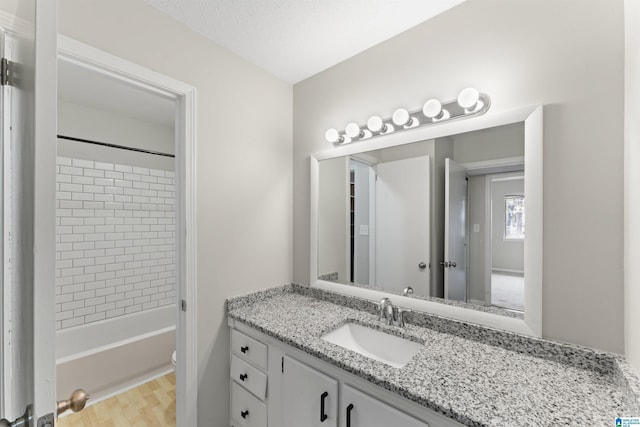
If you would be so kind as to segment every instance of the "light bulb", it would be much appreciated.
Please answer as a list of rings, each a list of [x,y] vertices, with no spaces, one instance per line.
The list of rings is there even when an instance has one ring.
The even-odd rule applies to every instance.
[[[361,130],[358,124],[354,122],[352,122],[347,125],[345,129],[345,133],[351,138],[361,138],[365,135],[361,132]]]
[[[464,88],[459,94],[457,101],[460,106],[466,110],[474,110],[478,103],[479,99],[479,92],[474,88]]]
[[[340,136],[339,132],[334,128],[329,128],[325,133],[325,137],[327,141],[334,144],[343,142],[344,138]]]
[[[373,116],[368,119],[367,124],[368,129],[373,132],[379,132],[384,133],[386,130],[386,125],[384,124],[382,119],[378,116]]]
[[[398,126],[410,126],[413,124],[414,120],[406,109],[400,108],[395,111],[392,116],[392,122]]]
[[[441,119],[443,112],[441,102],[436,99],[431,99],[424,103],[423,111],[424,115],[429,118],[434,119]]]

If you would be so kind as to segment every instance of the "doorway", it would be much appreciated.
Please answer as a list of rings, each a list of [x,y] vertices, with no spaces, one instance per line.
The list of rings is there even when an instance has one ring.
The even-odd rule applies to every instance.
[[[99,360],[119,360],[132,369],[127,378],[116,380],[103,369],[95,380],[100,387],[97,400],[111,396],[171,370],[172,352],[176,349],[176,418],[178,425],[196,426],[197,378],[196,340],[195,192],[195,88],[65,37],[59,36],[58,61],[61,72],[76,73],[69,84],[61,83],[60,117],[58,166],[59,186],[58,193],[59,243],[63,245],[57,256],[59,283],[59,319],[60,343],[79,342],[69,336],[85,328],[106,328],[111,331],[88,336],[115,336],[113,331],[125,331],[133,336],[117,336],[114,343],[94,343],[93,348],[59,352],[60,387],[82,387],[83,375],[76,375],[71,386],[60,368],[72,362],[89,363],[86,358],[78,359],[77,353]],[[88,99],[77,87],[82,80],[92,88]],[[109,130],[104,126],[105,118],[118,125]],[[72,301],[63,301],[69,293],[75,294]]]

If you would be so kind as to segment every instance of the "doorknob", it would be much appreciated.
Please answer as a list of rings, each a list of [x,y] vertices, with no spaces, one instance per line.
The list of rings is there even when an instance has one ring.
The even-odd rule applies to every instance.
[[[32,410],[31,405],[28,405],[26,409],[24,414],[16,419],[15,421],[11,422],[5,419],[0,419],[0,427],[31,427],[32,415]]]
[[[87,401],[90,397],[85,391],[81,389],[76,389],[71,395],[70,399],[57,402],[57,416],[61,415],[64,412],[70,408],[73,412],[78,412],[82,410],[85,406]]]
[[[419,269],[423,270],[426,269],[427,265],[425,262],[420,262],[418,265]]]

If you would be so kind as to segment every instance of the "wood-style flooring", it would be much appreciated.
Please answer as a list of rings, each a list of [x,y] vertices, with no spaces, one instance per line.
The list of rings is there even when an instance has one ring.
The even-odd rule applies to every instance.
[[[175,397],[175,374],[171,373],[88,407],[80,412],[63,417],[58,420],[58,427],[153,427],[176,426],[175,412],[176,408]]]

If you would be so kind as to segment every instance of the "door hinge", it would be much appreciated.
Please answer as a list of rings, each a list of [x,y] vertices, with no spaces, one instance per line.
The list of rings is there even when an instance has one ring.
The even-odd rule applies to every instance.
[[[184,312],[188,311],[187,310],[187,303],[185,299],[182,299],[181,302],[181,310]]]
[[[0,85],[3,86],[9,85],[12,86],[14,85],[13,67],[14,63],[3,57],[0,61]]]
[[[54,415],[53,413],[49,413],[38,419],[37,427],[53,427],[54,425]]]
[[[282,357],[281,362],[281,370],[283,374],[284,372],[284,357]]]

